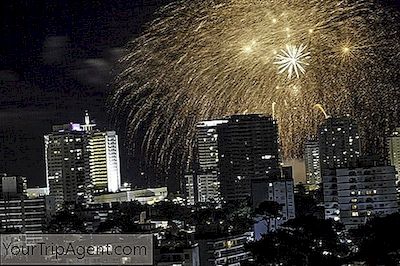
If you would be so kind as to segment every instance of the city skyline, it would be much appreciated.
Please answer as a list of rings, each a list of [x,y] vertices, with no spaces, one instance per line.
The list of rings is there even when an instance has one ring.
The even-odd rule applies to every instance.
[[[396,0],[136,0],[36,1],[4,0],[0,5],[0,138],[0,264],[52,264],[187,266],[239,266],[400,265],[400,91],[400,2]]]

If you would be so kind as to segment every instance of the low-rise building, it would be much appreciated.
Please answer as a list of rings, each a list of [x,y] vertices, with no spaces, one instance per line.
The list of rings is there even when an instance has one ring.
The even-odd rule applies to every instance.
[[[156,250],[155,260],[157,266],[200,266],[199,249],[198,244],[194,244],[181,247],[173,247],[171,248],[163,247]]]
[[[16,232],[21,233],[42,233],[47,220],[46,211],[46,203],[45,198],[32,199],[20,198],[22,199],[0,199],[0,225],[3,230]]]
[[[32,199],[34,198],[43,197],[49,195],[49,188],[45,187],[41,188],[37,187],[38,188],[30,188],[26,189],[27,197]]]
[[[111,193],[98,195],[93,197],[93,203],[96,204],[119,202],[139,201],[142,204],[153,204],[157,202],[162,201],[167,197],[168,193],[167,187],[162,187],[160,188],[151,188],[129,191],[123,191],[115,193]]]
[[[239,266],[241,262],[246,261],[251,257],[250,252],[246,251],[244,246],[247,242],[255,240],[252,232],[246,232],[246,233],[235,235],[218,237],[217,233],[215,236],[217,238],[209,239],[200,239],[198,240],[200,251],[200,265],[205,266]]]
[[[49,197],[39,196],[31,198],[27,198],[26,178],[21,176],[11,176],[3,175],[0,179],[0,231],[5,231],[23,233],[42,233],[45,226],[50,218],[55,212],[56,209],[55,204],[55,197]]]

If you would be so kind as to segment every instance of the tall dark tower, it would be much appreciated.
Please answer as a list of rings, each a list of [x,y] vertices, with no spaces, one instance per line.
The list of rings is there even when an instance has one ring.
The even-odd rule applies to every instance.
[[[361,145],[358,131],[358,127],[354,120],[348,116],[337,118],[331,117],[327,118],[324,124],[319,129],[319,140],[320,160],[322,172],[324,169],[341,168],[351,166],[355,164],[361,153]]]
[[[251,190],[252,180],[261,179],[273,181],[280,178],[280,164],[279,147],[278,130],[276,122],[272,117],[255,114],[249,115],[234,115],[228,118],[228,122],[217,125],[218,140],[219,174],[220,178],[221,194],[224,200],[228,202],[248,199],[251,195]]]

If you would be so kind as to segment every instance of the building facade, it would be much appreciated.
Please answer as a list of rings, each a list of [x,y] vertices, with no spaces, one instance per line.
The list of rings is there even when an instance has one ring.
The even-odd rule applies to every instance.
[[[153,204],[157,202],[162,201],[168,196],[168,192],[167,187],[162,187],[158,188],[151,188],[129,191],[124,191],[115,193],[111,193],[99,195],[93,197],[93,203],[97,204],[110,203],[119,202],[119,203],[123,202],[138,201],[142,204]]]
[[[320,165],[322,172],[326,169],[333,169],[347,167],[354,165],[359,157],[361,152],[361,144],[357,124],[349,116],[337,118],[333,117],[327,118],[323,124],[319,128],[319,147]]]
[[[27,185],[27,181],[25,177],[21,176],[9,176],[5,174],[1,175],[0,176],[0,198],[13,198],[17,197],[18,198],[22,195],[26,195]]]
[[[118,137],[114,131],[102,131],[95,129],[95,124],[91,122],[88,114],[86,112],[84,125],[73,123],[57,126],[53,126],[53,132],[44,136],[45,142],[46,180],[50,195],[55,196],[58,209],[62,207],[64,203],[76,203],[90,201],[92,193],[101,192],[114,192],[118,191],[121,185],[119,153],[118,144]]]
[[[252,232],[248,232],[243,234],[223,237],[212,239],[206,239],[198,240],[200,252],[200,265],[205,266],[239,266],[242,261],[247,261],[251,256],[250,252],[245,250],[244,245],[250,241],[254,240]]]
[[[228,120],[220,119],[218,120],[201,121],[196,126],[196,139],[195,158],[192,167],[191,172],[185,175],[186,183],[186,195],[189,204],[193,204],[197,202],[221,202],[220,192],[219,173],[218,141],[217,126],[228,122]]]
[[[118,141],[118,137],[115,131],[108,131],[104,132],[96,131],[90,131],[87,135],[85,149],[85,168],[87,187],[91,188],[95,192],[116,192],[121,188],[120,165]]]
[[[0,179],[0,231],[18,233],[42,233],[45,226],[53,211],[55,208],[55,204],[54,199],[44,197],[28,198],[26,192],[26,178],[19,176],[10,176],[2,175]]]
[[[395,170],[393,166],[379,166],[373,165],[371,166],[361,166],[353,168],[332,169],[323,176],[323,189],[325,213],[325,218],[340,221],[348,228],[354,228],[364,223],[373,216],[384,216],[398,211],[397,192],[395,183],[396,179],[395,174]]]
[[[305,144],[304,151],[304,155],[306,175],[306,185],[309,190],[314,190],[318,188],[319,188],[321,181],[321,174],[319,145],[318,141],[314,141],[308,140]]]
[[[194,244],[190,245],[170,248],[163,247],[156,249],[155,261],[155,265],[160,266],[174,266],[178,265],[183,266],[201,266],[200,262],[199,253],[199,249],[198,244]]]
[[[400,176],[399,174],[400,170],[400,128],[395,128],[397,129],[393,132],[391,136],[387,138],[387,146],[388,156],[390,164],[391,165],[395,167],[397,174],[396,172],[397,181],[398,183]]]
[[[217,126],[218,141],[219,175],[221,190],[221,197],[227,202],[248,200],[251,196],[251,181],[254,179],[268,179],[273,180],[279,178],[280,174],[280,162],[279,147],[278,130],[276,122],[272,117],[255,114],[249,115],[235,115],[228,118],[228,122]]]
[[[282,173],[282,178],[278,180],[269,181],[265,179],[253,180],[252,185],[252,198],[253,208],[257,208],[260,203],[264,201],[277,202],[281,207],[278,217],[270,217],[266,220],[262,215],[258,215],[255,217],[254,230],[255,241],[261,239],[263,235],[276,230],[283,224],[289,220],[295,218],[294,186],[294,181],[291,174],[289,175]],[[286,172],[292,171],[291,167],[285,167]]]
[[[83,197],[85,190],[85,162],[84,158],[85,138],[85,133],[82,129],[79,124],[71,124],[73,123],[60,126],[53,126],[53,133],[44,136],[45,142],[46,178],[47,184],[49,188],[49,194],[55,196],[57,208],[61,208],[65,202],[72,203],[77,202],[79,197],[83,199]]]

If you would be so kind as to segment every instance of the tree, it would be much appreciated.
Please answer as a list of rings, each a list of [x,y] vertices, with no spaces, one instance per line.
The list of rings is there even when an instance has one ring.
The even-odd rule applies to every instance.
[[[385,217],[378,218],[378,217],[371,220],[365,225],[351,231],[351,234],[356,241],[356,245],[358,245],[359,249],[353,260],[364,261],[369,265],[400,265],[400,214],[396,213]]]
[[[148,208],[148,206],[144,205],[137,201],[132,201],[128,202],[125,202],[113,205],[113,211],[108,217],[106,221],[100,224],[96,231],[99,232],[106,232],[111,231],[121,233],[133,233],[141,231],[137,224],[133,222],[140,219],[140,214]]]
[[[312,215],[322,219],[324,218],[324,207],[319,205],[323,200],[322,190],[318,189],[313,191],[306,192],[306,190],[303,184],[298,184],[296,187],[297,193],[295,193],[295,203],[296,217]]]
[[[260,215],[264,218],[263,219],[267,224],[267,230],[270,231],[271,229],[271,224],[272,220],[277,218],[281,216],[282,206],[276,202],[274,201],[262,201],[255,210],[255,215]]]
[[[341,265],[348,252],[346,245],[342,244],[335,229],[335,225],[333,221],[327,220],[321,220],[311,216],[307,216],[288,221],[283,228],[263,236],[262,240],[248,244],[247,249],[252,252],[255,260],[255,265],[323,265]]]
[[[76,212],[65,209],[57,213],[54,217],[49,224],[47,228],[48,233],[86,233],[87,231],[85,225],[84,220],[80,214],[79,216]]]

